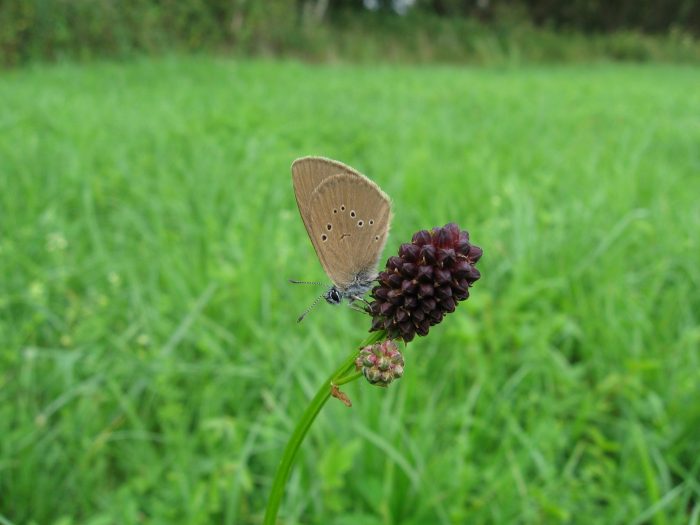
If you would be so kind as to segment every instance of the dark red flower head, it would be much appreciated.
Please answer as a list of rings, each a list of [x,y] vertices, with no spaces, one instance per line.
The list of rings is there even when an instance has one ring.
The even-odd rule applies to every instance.
[[[454,312],[458,302],[469,298],[469,288],[481,276],[475,265],[482,255],[481,248],[470,244],[468,231],[461,231],[456,224],[451,223],[441,228],[435,228],[431,231],[423,230],[414,234],[411,243],[402,244],[397,255],[387,259],[386,270],[378,275],[379,284],[373,288],[371,295],[374,299],[368,307],[373,319],[371,331],[386,330],[389,339],[402,339],[407,342],[412,340],[416,334],[426,336],[431,326],[441,322],[446,313]]]

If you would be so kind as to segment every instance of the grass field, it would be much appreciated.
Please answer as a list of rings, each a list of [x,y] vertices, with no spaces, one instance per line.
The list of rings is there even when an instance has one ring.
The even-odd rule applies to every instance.
[[[300,326],[295,320],[319,290],[288,285],[286,278],[324,278],[295,207],[289,168],[295,157],[317,153],[343,160],[374,178],[393,199],[395,217],[385,256],[390,255],[417,230],[457,221],[485,251],[472,297],[426,337],[407,346],[405,377],[386,391],[358,381],[344,389],[355,403],[351,410],[331,399],[302,447],[282,508],[282,524],[389,525],[508,523],[698,524],[700,520],[700,92],[700,70],[691,67],[604,65],[520,69],[375,66],[311,66],[288,62],[236,62],[202,56],[87,65],[37,66],[0,75],[0,522],[4,524],[259,524],[274,470],[292,426],[319,384],[365,336],[370,320],[348,309],[320,305]]]

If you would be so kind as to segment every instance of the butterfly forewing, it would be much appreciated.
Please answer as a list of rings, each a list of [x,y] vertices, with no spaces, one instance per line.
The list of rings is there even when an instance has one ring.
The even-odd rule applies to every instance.
[[[365,178],[352,168],[340,162],[322,157],[305,157],[295,160],[292,166],[292,176],[295,195],[300,213],[308,234],[311,236],[309,205],[313,192],[321,183],[325,179],[333,175],[342,174],[350,174]]]
[[[377,264],[387,238],[391,218],[390,201],[386,194],[374,183],[353,170],[324,177],[320,184],[313,190],[308,203],[308,218],[304,221],[323,268],[335,285],[344,290],[359,277],[363,279],[374,278]]]

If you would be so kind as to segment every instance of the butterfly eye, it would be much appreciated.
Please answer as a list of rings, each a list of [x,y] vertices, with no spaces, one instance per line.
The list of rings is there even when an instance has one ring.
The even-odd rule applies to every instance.
[[[364,223],[362,220],[360,220],[357,222],[357,226],[359,227],[363,227]]]
[[[355,211],[353,210],[351,210],[350,215],[350,216],[354,218],[356,215]]]

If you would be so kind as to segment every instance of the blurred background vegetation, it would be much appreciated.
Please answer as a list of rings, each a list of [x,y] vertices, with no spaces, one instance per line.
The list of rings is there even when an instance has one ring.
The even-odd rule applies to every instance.
[[[299,56],[317,60],[339,59],[370,60],[379,58],[406,61],[466,61],[479,63],[508,60],[566,61],[599,58],[638,60],[696,61],[700,56],[697,36],[700,31],[700,3],[694,0],[634,1],[577,0],[566,2],[550,0],[278,0],[263,1],[243,0],[3,0],[0,4],[0,62],[9,66],[37,59],[108,57],[123,57],[138,53],[214,50],[241,54]]]
[[[368,1],[352,0],[0,0],[0,249],[0,525],[260,524],[275,468],[296,419],[326,376],[366,334],[370,320],[349,309],[320,305],[300,326],[295,319],[320,291],[287,285],[286,278],[325,279],[298,214],[291,183],[290,162],[312,153],[340,159],[374,179],[393,199],[395,216],[385,258],[417,230],[457,221],[485,251],[471,298],[441,324],[407,346],[405,377],[384,391],[359,381],[345,386],[352,410],[333,400],[322,410],[297,459],[280,514],[283,525],[579,524],[696,525],[700,524],[700,135],[699,2],[686,0]]]

